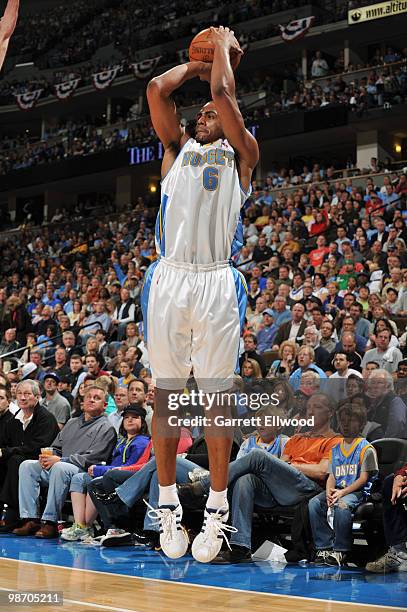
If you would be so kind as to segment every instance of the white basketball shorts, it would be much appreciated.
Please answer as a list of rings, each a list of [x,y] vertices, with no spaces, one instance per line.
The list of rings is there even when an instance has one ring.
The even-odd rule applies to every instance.
[[[239,340],[244,321],[247,301],[247,288],[243,275],[226,262],[203,265],[173,262],[162,257],[150,266],[146,274],[141,300],[144,320],[144,335],[147,345],[153,380],[158,388],[170,390],[180,390],[184,388],[192,370],[199,387],[205,392],[227,391],[231,386],[238,362]]]

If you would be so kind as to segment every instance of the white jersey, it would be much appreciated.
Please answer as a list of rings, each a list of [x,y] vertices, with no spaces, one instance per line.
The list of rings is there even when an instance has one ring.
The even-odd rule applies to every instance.
[[[162,180],[161,189],[161,204],[156,225],[156,246],[158,254],[170,261],[189,264],[204,265],[227,261],[242,248],[243,235],[240,217],[240,210],[248,196],[241,188],[237,168],[235,152],[224,138],[203,146],[191,138],[184,145],[168,173]]]

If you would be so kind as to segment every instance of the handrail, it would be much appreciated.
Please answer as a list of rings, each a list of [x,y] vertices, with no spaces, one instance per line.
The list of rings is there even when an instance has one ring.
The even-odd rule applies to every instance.
[[[373,66],[368,66],[354,70],[350,71],[345,71],[324,76],[320,77],[313,77],[306,79],[306,83],[310,84],[314,84],[318,85],[329,79],[333,80],[339,77],[346,77],[356,75],[367,72],[380,69],[384,69],[388,67],[392,67],[401,65],[405,65],[407,62],[407,58],[405,58],[396,62],[377,64]]]
[[[19,347],[19,348],[0,356],[0,361],[2,361],[7,357],[11,356],[17,353],[21,353],[28,349],[29,356],[31,351],[31,350],[41,345],[45,342],[43,341],[39,342],[34,343],[36,344],[30,345],[28,344],[23,347]],[[99,320],[94,322],[88,323],[80,327],[79,331],[88,327],[92,326],[92,327],[96,325],[103,329],[103,327]],[[63,332],[47,339],[47,340],[52,341],[61,338],[65,332]],[[72,331],[70,329],[64,331]]]
[[[391,174],[402,174],[402,168],[389,172],[369,173],[357,175],[352,177],[348,177],[329,179],[322,179],[319,181],[312,181],[307,183],[303,183],[296,185],[291,185],[287,187],[275,187],[267,192],[270,194],[276,194],[279,192],[290,193],[302,188],[312,187],[327,183],[330,185],[341,180],[346,180],[347,178],[358,179],[356,180],[371,178],[372,176],[379,177],[389,176]],[[359,169],[357,168],[350,168],[336,171],[337,172],[354,171]],[[395,163],[399,164],[406,163],[407,165],[407,160],[403,161]]]

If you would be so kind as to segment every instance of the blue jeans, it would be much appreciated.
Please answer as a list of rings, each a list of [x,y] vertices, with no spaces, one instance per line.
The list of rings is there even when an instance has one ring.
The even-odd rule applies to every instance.
[[[157,472],[156,459],[152,458],[148,463],[116,489],[118,496],[128,507],[132,507],[138,500],[142,498],[145,492],[149,489],[149,504],[154,508],[158,508],[159,489]],[[176,482],[180,485],[189,481],[188,473],[198,466],[194,463],[181,457],[177,457],[176,462]],[[144,525],[145,530],[159,531],[159,527],[154,518],[150,518],[147,511],[145,516]]]
[[[358,491],[344,496],[339,501],[334,507],[334,529],[332,530],[327,521],[327,514],[328,508],[326,500],[326,492],[324,491],[309,501],[309,515],[315,546],[317,550],[323,550],[332,549],[339,552],[346,552],[351,550],[353,539],[352,531],[353,515],[357,507],[363,500],[363,493]]]
[[[321,491],[321,487],[315,482],[291,465],[260,449],[256,449],[230,464],[228,484],[232,486],[232,525],[239,530],[231,535],[230,543],[251,549],[251,535],[253,508],[255,504],[264,507],[271,507],[276,505],[289,506],[299,503],[304,497]],[[209,489],[209,477],[203,483]]]
[[[79,472],[72,477],[69,492],[75,492],[83,494],[86,494],[88,490],[88,485],[92,482],[93,478],[89,474],[85,472]]]
[[[47,503],[44,512],[42,516],[42,520],[56,522],[61,518],[61,511],[70,488],[70,484],[74,475],[82,471],[80,468],[72,464],[59,461],[52,466],[50,470],[43,470],[38,460],[26,460],[20,465],[19,472],[19,496],[20,518],[39,518],[39,503],[40,485],[48,487]]]

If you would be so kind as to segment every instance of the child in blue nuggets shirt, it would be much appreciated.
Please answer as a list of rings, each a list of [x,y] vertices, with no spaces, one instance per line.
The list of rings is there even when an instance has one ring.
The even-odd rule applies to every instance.
[[[283,455],[286,442],[289,440],[289,437],[281,433],[281,426],[278,420],[287,417],[282,409],[277,406],[263,407],[256,411],[255,416],[259,423],[255,433],[251,435],[242,443],[236,458],[236,460],[244,456],[255,449],[261,449],[279,458]]]
[[[346,555],[351,549],[353,540],[352,535],[353,516],[357,507],[368,495],[372,482],[376,477],[378,469],[378,464],[375,450],[365,438],[359,436],[366,422],[366,413],[362,406],[349,404],[341,405],[338,414],[338,420],[343,439],[331,450],[328,468],[328,478],[326,484],[326,491],[321,493],[309,501],[309,515],[314,541],[317,551],[316,561],[328,565],[340,566],[346,564]]]
[[[150,441],[147,425],[145,420],[146,412],[143,408],[136,404],[131,404],[123,409],[123,420],[119,432],[118,440],[112,455],[111,465],[93,465],[89,467],[88,471],[77,474],[72,478],[70,488],[74,519],[74,524],[70,527],[61,531],[61,539],[72,541],[80,540],[93,535],[93,523],[97,516],[97,512],[90,497],[87,493],[87,487],[93,478],[100,477],[108,470],[121,468],[136,463],[145,450]]]

